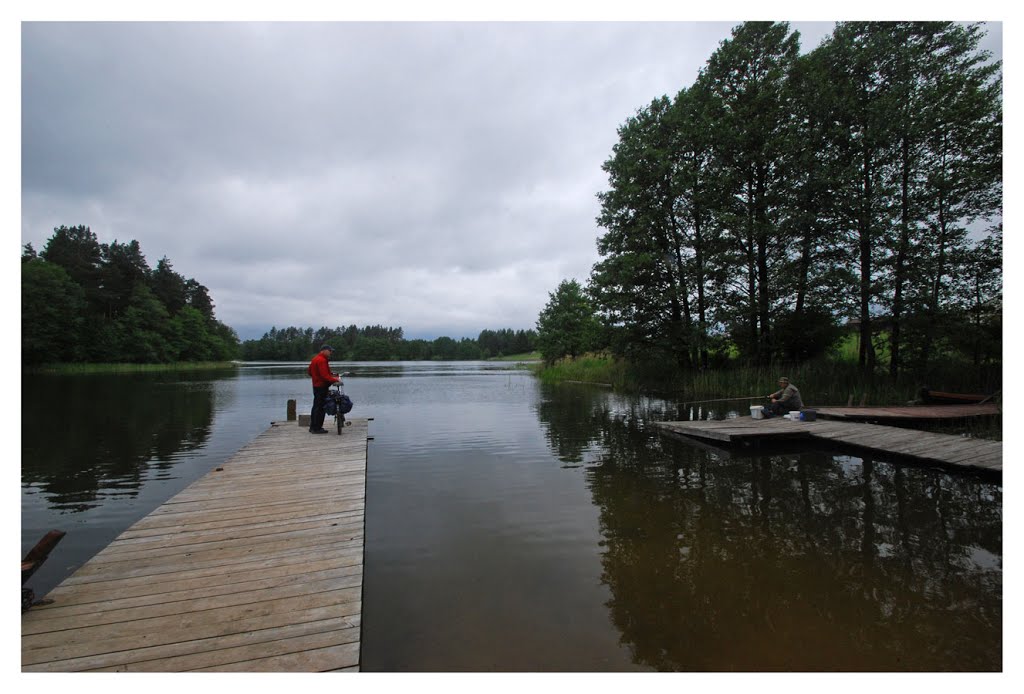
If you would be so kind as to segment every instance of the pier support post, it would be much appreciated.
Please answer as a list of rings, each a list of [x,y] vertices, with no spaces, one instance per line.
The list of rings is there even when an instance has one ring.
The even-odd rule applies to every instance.
[[[287,402],[287,421],[294,421],[296,418],[296,400],[290,398]]]

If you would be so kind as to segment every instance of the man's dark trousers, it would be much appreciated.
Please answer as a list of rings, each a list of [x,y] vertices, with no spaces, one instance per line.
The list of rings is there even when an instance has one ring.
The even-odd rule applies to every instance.
[[[324,405],[329,388],[329,384],[324,386],[313,387],[313,402],[310,419],[310,431],[315,431],[323,428],[323,424],[325,419],[325,414]]]

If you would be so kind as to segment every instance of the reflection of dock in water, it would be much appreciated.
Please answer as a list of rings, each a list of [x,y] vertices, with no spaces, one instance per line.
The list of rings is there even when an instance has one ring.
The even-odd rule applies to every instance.
[[[46,596],[54,603],[34,607],[22,616],[22,671],[315,671],[359,669],[360,655],[367,419],[354,419],[343,435],[313,435],[293,421],[276,423],[231,458],[140,520]]]
[[[764,420],[744,417],[723,420],[659,422],[652,423],[662,432],[700,439],[733,444],[803,440],[823,441],[849,445],[879,453],[901,456],[923,461],[1002,473],[1002,443],[998,442],[853,421],[793,421],[777,418]],[[848,409],[844,408],[816,408],[819,415],[829,409]],[[847,408],[864,410],[870,408]]]

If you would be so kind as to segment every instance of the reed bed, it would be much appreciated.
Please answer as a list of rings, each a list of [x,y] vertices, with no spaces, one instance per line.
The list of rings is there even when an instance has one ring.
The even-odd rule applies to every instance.
[[[616,389],[628,392],[647,392],[683,401],[764,396],[776,390],[778,377],[786,376],[799,388],[806,404],[820,406],[869,405],[903,405],[917,398],[922,387],[955,392],[991,393],[1001,388],[1001,370],[994,367],[979,369],[957,364],[937,365],[924,374],[906,374],[895,380],[883,372],[866,373],[853,362],[825,358],[798,364],[784,363],[762,366],[735,364],[723,368],[685,371],[665,364],[633,364],[604,355],[587,355],[574,359],[563,360],[552,365],[537,364],[536,371],[541,381],[551,383],[569,381],[609,384]]]
[[[515,362],[532,362],[541,360],[543,356],[538,352],[530,352],[526,353],[523,353],[493,357],[490,358],[486,361]]]

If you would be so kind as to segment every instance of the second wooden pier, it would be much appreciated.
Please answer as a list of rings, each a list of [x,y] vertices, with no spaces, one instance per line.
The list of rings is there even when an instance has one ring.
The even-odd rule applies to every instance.
[[[341,434],[313,435],[293,421],[276,423],[223,464],[137,522],[45,597],[54,603],[35,607],[22,616],[22,671],[258,671],[299,672],[359,669],[368,420],[357,419]]]
[[[796,439],[815,439],[854,446],[871,451],[953,466],[974,468],[1002,473],[1002,442],[966,438],[911,429],[847,421],[792,421],[779,418],[766,420],[747,417],[737,417],[723,420],[655,422],[654,426],[667,433],[728,443],[747,443],[757,441]]]

